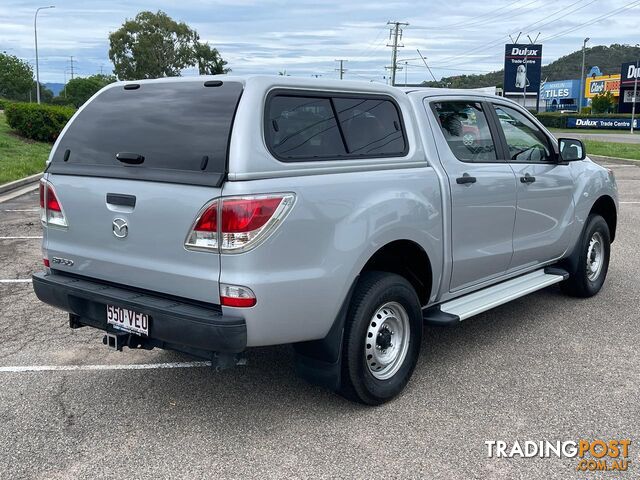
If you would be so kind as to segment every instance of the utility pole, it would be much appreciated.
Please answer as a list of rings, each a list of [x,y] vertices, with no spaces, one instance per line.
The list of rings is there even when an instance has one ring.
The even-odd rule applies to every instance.
[[[34,20],[34,26],[35,48],[36,74],[36,91],[37,103],[40,104],[40,92],[39,69],[38,54],[37,31],[37,19],[39,10],[55,8],[52,4],[51,6],[40,7],[36,9]]]
[[[407,86],[408,68],[408,63],[406,60],[404,63],[404,74],[405,78],[404,80],[404,84],[405,88]]]
[[[335,70],[339,72],[339,77],[342,81],[343,77],[343,76],[346,71],[347,70],[343,68],[343,63],[347,61],[348,60],[341,59],[337,59],[334,61],[339,62],[340,66],[339,68],[335,69]]]
[[[582,110],[583,104],[584,93],[585,85],[585,63],[586,45],[590,38],[588,37],[583,40],[582,57],[582,65],[580,83],[580,91],[578,111],[577,113],[580,114]]]
[[[632,135],[634,132],[634,125],[636,109],[637,98],[638,88],[638,77],[640,74],[640,60],[636,62],[636,69],[635,74],[634,85],[632,109],[631,124],[631,129],[630,131]]]
[[[526,110],[526,97],[528,77],[528,51],[526,51],[524,59],[525,75],[525,79],[523,91],[523,106]],[[535,44],[540,34],[540,31],[533,41],[530,36],[527,36],[531,45]],[[537,93],[536,108],[536,112],[539,107],[538,101],[539,97],[539,90]]]
[[[391,44],[387,44],[388,47],[392,47],[391,77],[391,85],[395,86],[396,73],[398,68],[397,65],[397,49],[402,47],[405,45],[399,44],[402,40],[402,27],[408,26],[410,24],[403,22],[394,21],[390,21],[386,23],[391,26],[390,31],[389,42],[393,42]]]
[[[70,56],[70,70],[71,80],[75,79],[74,78],[74,61],[73,56]]]

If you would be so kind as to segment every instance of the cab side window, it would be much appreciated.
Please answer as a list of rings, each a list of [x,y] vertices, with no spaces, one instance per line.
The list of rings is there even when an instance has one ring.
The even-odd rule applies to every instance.
[[[275,94],[268,102],[266,116],[265,136],[267,145],[277,159],[287,162],[326,160],[346,160],[351,159],[406,156],[408,149],[398,107],[390,98],[367,95],[358,95],[353,97],[345,95],[313,94],[283,94]]]
[[[496,113],[505,136],[509,151],[509,156],[510,160],[532,163],[541,163],[554,161],[553,152],[550,147],[549,140],[542,130],[539,128],[523,114],[515,109],[509,107],[498,105],[494,105]]]
[[[495,144],[492,137],[482,105],[477,102],[455,101],[453,102],[437,102],[433,104],[442,132],[452,152],[458,160],[465,162],[492,162],[497,160]]]

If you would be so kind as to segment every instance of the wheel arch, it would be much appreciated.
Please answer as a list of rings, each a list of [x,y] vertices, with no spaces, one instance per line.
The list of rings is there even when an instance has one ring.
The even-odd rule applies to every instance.
[[[381,271],[398,274],[411,283],[415,290],[423,307],[427,305],[432,291],[433,281],[433,271],[429,256],[421,246],[412,240],[404,239],[390,242],[383,246],[373,253],[363,267],[360,274],[366,271]]]
[[[617,225],[617,210],[616,205],[612,197],[608,195],[602,195],[595,201],[590,210],[589,214],[597,214],[602,216],[606,222],[609,228],[611,242],[613,242],[615,238]]]

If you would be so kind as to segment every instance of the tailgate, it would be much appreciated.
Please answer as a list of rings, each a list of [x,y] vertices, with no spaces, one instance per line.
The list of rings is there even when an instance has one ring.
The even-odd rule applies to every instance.
[[[64,210],[68,225],[67,229],[47,227],[46,251],[50,260],[54,257],[71,260],[74,264],[52,263],[52,268],[115,283],[211,303],[219,303],[218,283],[221,257],[216,253],[191,251],[184,248],[185,239],[201,207],[220,193],[219,188],[91,177],[81,177],[53,174],[48,177]],[[107,203],[108,194],[113,202],[119,203],[118,198],[135,198],[135,207]],[[125,231],[122,221],[126,222],[126,236],[122,236]]]
[[[240,82],[192,80],[177,81],[163,79],[130,83],[117,83],[106,87],[79,110],[64,130],[54,147],[46,174],[61,205],[68,227],[64,228],[51,224],[46,228],[45,245],[52,268],[115,283],[211,303],[219,303],[219,280],[220,260],[218,253],[186,250],[184,244],[190,229],[203,205],[219,195],[226,170],[227,155],[234,115],[244,86]]]

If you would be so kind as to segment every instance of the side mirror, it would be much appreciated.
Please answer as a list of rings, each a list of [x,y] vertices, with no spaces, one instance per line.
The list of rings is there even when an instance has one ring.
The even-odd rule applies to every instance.
[[[561,161],[567,162],[584,160],[586,157],[586,149],[582,141],[577,139],[565,138],[560,138],[558,141],[559,146],[560,158]]]

